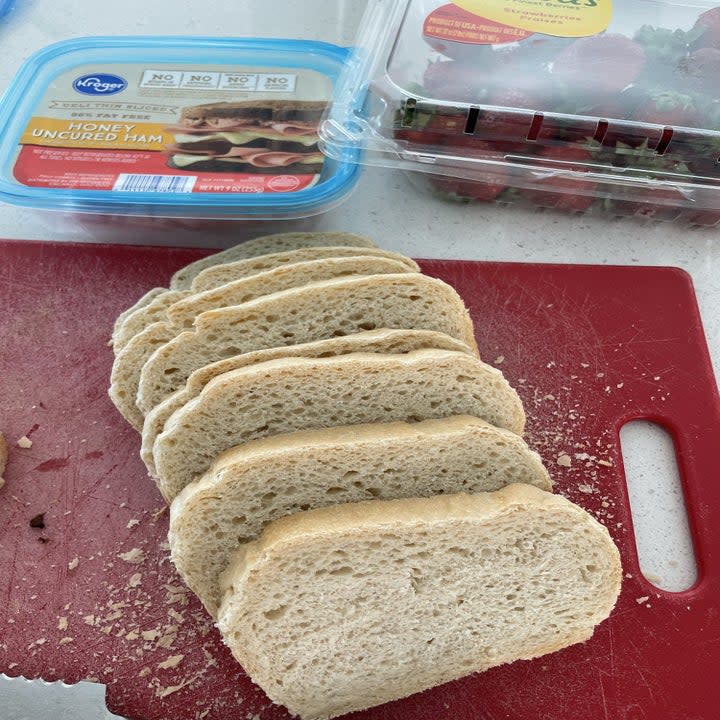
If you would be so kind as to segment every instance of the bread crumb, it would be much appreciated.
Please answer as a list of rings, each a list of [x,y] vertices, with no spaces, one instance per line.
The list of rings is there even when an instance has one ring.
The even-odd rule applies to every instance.
[[[75,570],[78,567],[79,563],[79,559],[80,558],[76,557],[69,562],[68,563],[68,570],[73,571],[71,570]]]
[[[130,578],[128,584],[128,588],[134,588],[138,587],[141,583],[142,577],[142,573],[134,573]]]
[[[570,467],[572,463],[570,456],[566,453],[561,453],[557,458],[557,464],[563,467]]]
[[[164,661],[158,664],[158,669],[169,669],[177,667],[183,659],[185,655],[175,655],[171,656]]]
[[[69,636],[68,636],[61,638],[58,643],[59,647],[60,646],[73,642],[74,642],[74,638]]]
[[[140,524],[140,521],[134,518],[133,518],[128,521],[127,526],[126,524],[127,529],[131,529],[136,526]]]
[[[85,624],[92,626],[95,624],[95,616],[94,614],[90,614],[83,617],[83,620]]]
[[[185,623],[185,617],[173,608],[168,609],[168,616],[170,617],[180,624]]]
[[[125,553],[119,554],[118,557],[124,561],[131,564],[139,564],[145,562],[146,558],[145,552],[139,548],[135,548]]]
[[[178,626],[168,626],[165,630],[165,634],[156,642],[157,646],[166,649],[170,649],[175,642],[177,636]]]
[[[606,460],[599,460],[598,459],[597,464],[605,467],[612,467],[613,465],[614,464],[610,461]]]
[[[590,486],[586,484],[581,484],[577,486],[577,489],[581,492],[585,494],[592,494],[594,489]]]
[[[62,631],[68,628],[68,621],[67,617],[60,617],[58,621],[57,629]]]
[[[156,629],[152,629],[150,630],[142,631],[142,636],[144,640],[148,641],[152,641],[156,639],[160,635],[160,631]]]
[[[643,596],[635,599],[637,604],[642,604],[647,603],[647,601],[651,598],[648,596]]]
[[[130,631],[125,635],[125,639],[131,641],[137,640],[139,637],[138,633],[135,631]]]
[[[147,668],[144,668],[138,673],[139,677],[145,677],[151,673],[150,669],[146,667]]]
[[[500,355],[495,359],[494,364],[501,364],[503,363],[505,359],[503,355]]]
[[[31,440],[27,436],[23,436],[16,442],[17,446],[23,449],[27,449],[31,448],[33,444]]]

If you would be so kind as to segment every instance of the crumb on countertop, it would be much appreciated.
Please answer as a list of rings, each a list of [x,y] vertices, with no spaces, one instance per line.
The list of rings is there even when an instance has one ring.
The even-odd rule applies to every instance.
[[[184,655],[181,654],[177,655],[173,655],[169,657],[164,661],[158,664],[158,669],[171,669],[177,667],[183,659]]]
[[[558,456],[556,461],[559,466],[566,467],[570,467],[572,463],[571,457],[567,453],[563,453]]]
[[[78,567],[79,563],[79,559],[80,558],[76,557],[72,559],[72,560],[68,562],[68,570],[73,571],[71,570],[75,570]]]
[[[145,552],[141,549],[136,547],[127,552],[119,554],[118,557],[122,560],[128,563],[133,564],[140,564],[144,562],[146,558]]]
[[[17,446],[23,449],[28,449],[32,447],[33,443],[27,436],[23,436],[16,442]]]

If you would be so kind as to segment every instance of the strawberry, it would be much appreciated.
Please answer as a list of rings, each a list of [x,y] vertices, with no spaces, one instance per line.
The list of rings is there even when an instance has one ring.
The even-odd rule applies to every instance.
[[[535,205],[554,208],[568,212],[582,212],[588,210],[594,201],[595,183],[583,181],[579,178],[566,175],[566,171],[586,172],[585,165],[592,160],[590,153],[576,147],[566,146],[555,148],[545,148],[536,157],[546,159],[548,163],[538,163],[538,172],[543,174],[530,188],[519,189],[520,194]]]
[[[691,97],[683,94],[666,91],[657,91],[649,94],[647,100],[636,108],[632,118],[639,121],[660,125],[680,127],[696,127],[701,124],[699,113]]]
[[[720,90],[720,49],[706,47],[696,50],[680,60],[677,67],[688,87],[698,92],[716,95]]]
[[[720,48],[720,7],[715,7],[701,14],[697,19],[692,30],[700,34],[692,44],[693,49],[706,48]]]
[[[537,111],[545,108],[545,100],[539,95],[531,94],[523,90],[510,87],[503,90],[492,93],[485,104],[495,106],[481,112],[474,132],[479,136],[496,141],[509,141],[514,142],[525,141],[530,130],[533,117],[532,111]]]
[[[586,97],[590,93],[594,96],[615,94],[634,82],[643,69],[645,62],[645,55],[641,45],[621,34],[601,34],[594,36],[581,38],[558,54],[552,65],[552,74],[572,90]]]
[[[678,29],[672,30],[665,28],[642,25],[632,38],[643,47],[646,60],[644,70],[638,82],[647,86],[660,86],[666,88],[670,87],[669,83],[672,83],[677,65],[688,52],[688,45],[695,35],[692,31],[688,32]]]
[[[430,180],[433,188],[438,192],[462,198],[483,201],[491,201],[496,199],[498,195],[506,189],[509,178],[509,170],[502,162],[505,154],[499,151],[493,144],[483,142],[469,136],[473,144],[464,146],[458,154],[467,159],[493,161],[493,164],[488,163],[473,172],[472,179],[450,177],[446,176],[431,176]],[[458,138],[446,138],[446,145],[449,145]]]
[[[497,80],[493,73],[486,68],[460,61],[449,61],[443,60],[428,65],[423,76],[423,89],[430,96],[436,99],[470,103],[482,103],[490,88],[494,87]]]
[[[442,143],[442,135],[439,133],[434,133],[423,129],[401,128],[397,128],[394,132],[394,136],[396,140],[400,140],[410,145],[420,145],[422,146],[437,145]]]
[[[480,174],[476,179],[471,180],[439,176],[430,178],[432,188],[440,194],[452,196],[448,199],[463,199],[490,202],[495,200],[506,188],[507,177],[505,173],[493,173]]]
[[[628,217],[630,216],[649,221],[662,220],[674,220],[681,214],[684,197],[678,190],[668,187],[631,187],[626,189],[624,197],[614,198],[606,203],[611,213],[617,216]]]
[[[720,210],[706,209],[693,209],[682,212],[681,220],[689,226],[716,227],[720,221]]]

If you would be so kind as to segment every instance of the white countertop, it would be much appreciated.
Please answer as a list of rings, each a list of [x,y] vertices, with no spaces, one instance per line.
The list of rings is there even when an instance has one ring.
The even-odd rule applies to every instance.
[[[720,230],[688,230],[673,224],[641,225],[633,221],[576,216],[484,205],[458,205],[437,200],[412,188],[400,172],[367,169],[349,200],[320,220],[319,228],[351,230],[372,236],[383,247],[418,257],[430,257],[531,262],[666,265],[681,267],[690,273],[694,281],[716,374],[720,368]],[[298,37],[350,45],[365,3],[358,0],[302,0],[247,0],[235,3],[207,0],[183,12],[183,3],[172,0],[126,0],[122,3],[97,3],[86,0],[65,0],[60,3],[17,0],[17,7],[0,25],[0,46],[4,52],[0,70],[0,91],[5,89],[20,64],[29,54],[52,42],[77,36],[127,34],[170,34]],[[80,228],[60,221],[58,216],[0,205],[0,237],[9,238],[91,241],[99,239],[89,227]],[[637,464],[646,491],[652,488],[658,458],[638,458]],[[648,552],[651,558],[658,555],[653,538],[662,535],[669,521],[650,516],[647,520],[650,530]],[[179,239],[185,244],[196,244],[192,235]],[[672,523],[679,527],[678,515],[671,513]],[[666,500],[677,494],[670,490]]]

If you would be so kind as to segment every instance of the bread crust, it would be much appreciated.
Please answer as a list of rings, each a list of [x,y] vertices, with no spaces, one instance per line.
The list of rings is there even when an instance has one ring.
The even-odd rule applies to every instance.
[[[170,289],[189,289],[193,279],[202,270],[213,265],[275,253],[285,250],[298,249],[304,247],[341,245],[346,246],[375,247],[375,243],[367,237],[353,233],[339,232],[292,232],[267,235],[252,239],[223,251],[213,254],[187,265],[176,272],[172,277],[170,283]]]

